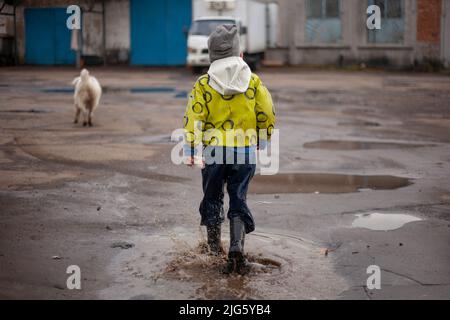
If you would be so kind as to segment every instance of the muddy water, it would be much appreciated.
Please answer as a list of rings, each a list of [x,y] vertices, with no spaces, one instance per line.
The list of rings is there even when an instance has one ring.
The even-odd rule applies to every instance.
[[[41,89],[42,92],[49,93],[57,93],[70,94],[74,92],[74,91],[73,87],[61,87],[57,88],[45,88]]]
[[[135,88],[131,88],[130,91],[132,93],[167,93],[174,92],[175,90],[175,88],[171,87],[133,87]]]
[[[115,87],[110,87],[104,86],[102,89],[104,93],[110,93],[114,92],[119,93],[123,92],[138,93],[170,93],[175,92],[175,87],[162,87],[158,86],[152,87],[133,87],[129,88]],[[56,93],[69,94],[74,92],[73,87],[56,87],[54,88],[44,88],[39,91],[49,93]]]
[[[304,148],[314,149],[337,150],[360,150],[383,149],[393,149],[416,148],[429,146],[431,145],[420,144],[398,143],[381,142],[367,141],[354,141],[332,140],[321,140],[317,141],[310,142],[303,144]]]
[[[102,291],[99,298],[123,298],[127,296],[131,299],[288,299],[325,299],[335,297],[348,286],[346,281],[334,273],[329,256],[322,255],[320,246],[299,237],[274,230],[254,232],[246,237],[246,254],[251,266],[251,272],[245,276],[221,274],[221,270],[226,263],[226,255],[215,257],[208,255],[204,244],[205,236],[194,230],[178,228],[163,235],[138,235],[133,238],[134,248],[122,250],[107,270],[116,277],[112,286]],[[223,230],[223,245],[226,249],[229,243],[228,230]]]
[[[408,223],[417,221],[421,221],[422,219],[411,215],[395,213],[378,213],[373,213],[356,214],[356,219],[352,222],[352,227],[357,228],[364,228],[372,230],[381,231],[386,231],[399,229]]]
[[[349,121],[346,121],[338,122],[338,125],[341,126],[353,126],[370,127],[379,127],[380,125],[379,123],[371,121],[357,120],[353,120]]]
[[[253,194],[299,193],[312,193],[316,192],[323,193],[347,193],[356,192],[362,189],[383,190],[389,190],[396,189],[410,185],[411,181],[407,178],[392,176],[369,176],[355,175],[308,173],[287,173],[285,174],[279,174],[270,176],[266,175],[264,176],[258,175],[254,177],[250,186],[249,192]]]
[[[29,109],[17,109],[1,110],[0,112],[3,113],[46,113],[50,112],[50,111],[42,109],[38,109],[33,108]]]

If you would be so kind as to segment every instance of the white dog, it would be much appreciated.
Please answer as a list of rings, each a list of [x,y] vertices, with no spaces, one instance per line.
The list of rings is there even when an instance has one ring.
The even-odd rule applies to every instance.
[[[92,126],[92,122],[94,111],[97,107],[99,103],[102,92],[101,86],[95,77],[89,75],[89,70],[83,69],[80,74],[80,76],[74,79],[72,83],[75,87],[74,100],[74,104],[76,111],[75,116],[74,123],[78,123],[78,119],[81,112],[83,112],[83,126],[87,125]]]

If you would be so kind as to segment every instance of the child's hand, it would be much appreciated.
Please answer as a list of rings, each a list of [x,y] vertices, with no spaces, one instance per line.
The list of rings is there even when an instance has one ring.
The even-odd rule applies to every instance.
[[[205,167],[205,162],[201,157],[189,156],[185,158],[185,164],[189,167],[194,168],[192,167],[196,166],[202,169]]]
[[[184,161],[185,163],[188,167],[192,167],[194,165],[195,161],[195,160],[194,156],[190,156],[186,157]]]

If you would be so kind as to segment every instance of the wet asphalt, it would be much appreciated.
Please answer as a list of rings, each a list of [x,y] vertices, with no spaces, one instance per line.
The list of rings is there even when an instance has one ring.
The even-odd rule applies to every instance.
[[[199,226],[198,206],[201,199],[200,171],[171,163],[170,154],[176,143],[170,140],[171,132],[181,126],[187,95],[196,77],[181,69],[91,69],[105,90],[91,129],[72,123],[74,113],[70,83],[77,73],[73,68],[1,68],[0,78],[0,298],[77,299],[198,299],[450,299],[450,127],[450,76],[443,74],[325,71],[290,68],[261,70],[258,74],[272,93],[280,132],[280,166],[278,176],[255,176],[247,200],[256,220],[256,231],[247,237],[246,250],[254,270],[246,277],[220,275],[219,271],[225,257],[211,258],[204,251],[205,232]],[[67,268],[78,264],[82,275],[82,290],[67,290]],[[367,285],[369,266],[379,266],[381,289],[370,289]],[[227,222],[223,229],[223,244],[227,247]]]

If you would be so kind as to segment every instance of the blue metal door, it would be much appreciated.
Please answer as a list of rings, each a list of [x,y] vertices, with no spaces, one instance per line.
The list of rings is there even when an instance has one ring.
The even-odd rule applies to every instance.
[[[29,64],[57,65],[70,64],[74,64],[76,60],[75,53],[70,49],[71,35],[71,30],[67,29],[66,24],[66,20],[68,16],[65,8],[27,8],[25,11],[25,62]]]
[[[191,0],[161,0],[157,1],[141,0],[131,0],[130,10],[131,28],[131,65],[151,65],[155,66],[172,65],[184,65],[186,60],[186,37],[183,31],[190,26],[192,6]]]
[[[192,5],[191,0],[169,0],[167,3],[167,15],[166,19],[167,23],[166,32],[168,40],[167,43],[167,64],[172,65],[183,65],[186,63],[187,49],[187,38],[184,30],[188,31],[192,18]]]

